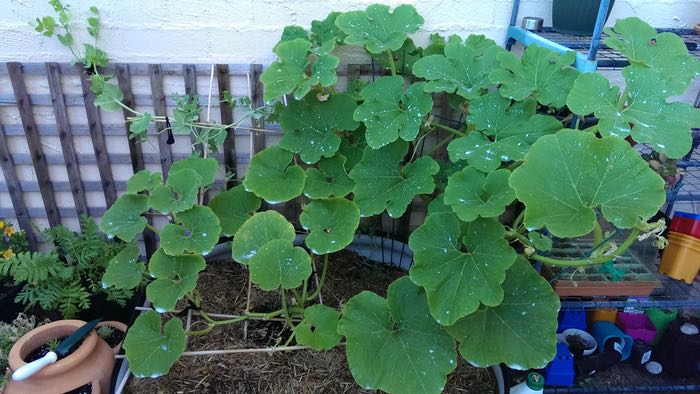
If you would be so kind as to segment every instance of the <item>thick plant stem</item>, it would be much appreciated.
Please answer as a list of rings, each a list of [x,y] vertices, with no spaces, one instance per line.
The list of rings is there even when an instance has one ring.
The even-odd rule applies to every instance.
[[[436,152],[443,146],[449,142],[455,137],[451,135],[446,138],[445,138],[436,144],[425,156],[432,156],[432,154]]]
[[[603,233],[600,225],[598,221],[596,221],[595,224],[593,231],[594,241],[594,247],[595,247],[599,246],[603,239]]]
[[[625,106],[626,101],[629,91],[628,87],[625,87],[624,91],[621,94],[617,103],[617,109],[620,110],[624,109],[624,104]]]
[[[282,308],[284,312],[284,317],[288,326],[292,329],[295,329],[296,327],[292,322],[286,298],[286,292],[283,288],[280,293],[281,294],[281,298]]]
[[[563,260],[545,256],[535,255],[530,256],[530,258],[547,264],[561,266],[585,266],[605,263],[614,259],[623,253],[633,244],[635,240],[642,232],[640,229],[635,228],[632,231],[621,245],[615,250],[609,254],[592,258],[573,260]]]
[[[441,129],[461,137],[465,136],[466,134],[448,126],[437,123],[431,123],[430,125]]]
[[[524,218],[525,210],[523,209],[515,219],[513,223],[513,224],[512,228],[517,231],[518,227],[522,224]]]
[[[329,259],[328,254],[324,254],[324,260],[321,277],[318,286],[315,290],[315,291],[306,299],[311,300],[319,296],[320,292],[323,287],[327,274],[329,262]]]
[[[392,76],[396,76],[397,75],[396,68],[391,49],[387,49],[387,57],[389,64]]]
[[[206,334],[210,332],[217,326],[236,323],[247,320],[252,317],[260,317],[264,318],[269,319],[282,315],[285,311],[281,309],[279,310],[267,313],[246,313],[245,315],[229,319],[220,320],[216,320],[212,318],[202,311],[199,312],[199,314],[207,323],[207,327],[201,330],[189,331],[186,335],[193,336],[198,336]]]

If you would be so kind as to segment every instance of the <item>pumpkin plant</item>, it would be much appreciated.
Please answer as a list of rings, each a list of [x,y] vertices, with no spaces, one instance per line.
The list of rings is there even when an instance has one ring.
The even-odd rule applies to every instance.
[[[428,48],[418,48],[408,35],[419,30],[424,20],[411,5],[372,5],[363,10],[332,14],[306,28],[288,25],[273,50],[278,58],[261,74],[267,106],[247,114],[278,120],[284,134],[278,144],[253,155],[243,183],[219,193],[205,205],[198,196],[212,185],[218,164],[205,153],[244,120],[230,125],[197,122],[198,98],[180,99],[174,113],[173,133],[192,133],[205,152],[174,163],[168,174],[140,171],[129,180],[127,190],[104,214],[100,229],[131,244],[112,260],[104,277],[104,286],[129,289],[150,277],[145,293],[155,309],[140,316],[129,330],[124,345],[133,373],[140,377],[165,375],[184,350],[186,335],[204,335],[220,326],[255,318],[284,317],[294,335],[288,340],[320,351],[344,344],[351,373],[361,387],[389,392],[441,392],[459,356],[480,367],[503,363],[518,369],[542,368],[554,357],[559,299],[546,280],[540,276],[531,263],[584,267],[613,261],[638,239],[658,234],[664,223],[647,223],[665,201],[664,181],[625,139],[628,135],[672,159],[684,156],[691,148],[690,127],[700,125],[700,114],[688,104],[666,100],[684,90],[700,70],[677,35],[657,32],[638,18],[621,19],[608,32],[607,44],[627,56],[631,64],[623,69],[626,85],[623,91],[599,74],[580,74],[573,66],[574,52],[558,54],[533,44],[519,58],[482,35],[433,37]],[[408,275],[389,285],[386,298],[365,290],[336,310],[317,303],[334,253],[350,245],[362,219],[386,213],[394,219],[402,216],[417,197],[428,203],[426,219],[407,239],[416,260]],[[197,279],[220,236],[231,236],[232,259],[246,268],[254,285],[280,294],[281,309],[243,313],[238,318],[218,320],[202,312],[205,328],[188,332],[172,312],[182,299],[200,307]],[[381,66],[381,75],[371,81],[352,81],[344,91],[338,87],[339,46],[358,46]],[[97,105],[106,110],[125,108],[119,88],[99,71],[103,63],[83,60],[92,72]],[[546,255],[555,238],[592,237],[595,247],[584,259],[559,259]],[[433,117],[434,93],[443,93],[467,121],[454,129]],[[134,238],[146,228],[158,233],[161,246],[148,262],[141,262]],[[144,138],[151,123],[165,120],[129,107],[132,135]],[[291,200],[303,206],[296,229],[285,216],[266,207]],[[436,150],[447,144],[449,163],[420,152],[439,129],[450,136],[434,143]],[[550,115],[566,107],[580,119],[594,114],[599,123],[591,127]],[[159,229],[149,225],[145,215],[166,215],[170,223]],[[626,236],[619,245],[603,229],[611,226]],[[315,261],[322,265],[319,283],[310,281]],[[247,105],[247,101],[226,95],[226,101]],[[303,243],[295,242],[298,233],[306,234]]]

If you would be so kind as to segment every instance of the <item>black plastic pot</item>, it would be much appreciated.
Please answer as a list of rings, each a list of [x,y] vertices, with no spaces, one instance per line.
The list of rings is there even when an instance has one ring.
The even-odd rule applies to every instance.
[[[22,288],[22,285],[11,285],[0,282],[0,321],[8,323],[13,321],[24,308],[22,304],[15,303],[15,298]]]
[[[553,0],[552,17],[553,29],[563,34],[588,36],[592,35],[601,1],[602,0]],[[611,0],[606,17],[606,22],[614,5],[614,0]]]

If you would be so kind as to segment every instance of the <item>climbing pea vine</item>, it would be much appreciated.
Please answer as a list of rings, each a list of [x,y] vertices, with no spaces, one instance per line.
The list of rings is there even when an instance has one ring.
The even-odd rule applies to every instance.
[[[204,205],[200,195],[213,185],[218,162],[206,155],[245,120],[226,125],[199,121],[199,97],[177,98],[171,132],[194,135],[193,156],[174,163],[167,175],[141,170],[128,181],[127,190],[103,215],[101,230],[132,244],[145,227],[159,234],[160,247],[146,263],[140,262],[138,247],[126,248],[110,262],[103,285],[130,289],[149,276],[146,294],[154,309],[137,318],[123,344],[133,372],[140,377],[165,375],[184,350],[186,335],[204,335],[220,326],[255,318],[283,318],[294,333],[289,341],[318,350],[331,349],[343,343],[352,375],[361,387],[395,393],[440,393],[459,356],[478,367],[503,363],[518,369],[543,368],[555,355],[558,297],[531,264],[536,261],[554,265],[585,266],[613,261],[639,238],[658,233],[663,224],[647,222],[665,202],[664,183],[625,138],[630,136],[672,159],[684,156],[691,147],[690,127],[700,124],[699,110],[667,98],[685,90],[700,70],[677,35],[658,33],[638,18],[620,19],[608,32],[607,44],[627,55],[631,64],[622,70],[626,88],[621,89],[599,74],[582,74],[572,67],[574,52],[558,53],[533,45],[519,58],[482,35],[441,37],[433,34],[427,48],[418,47],[410,37],[425,21],[411,5],[391,7],[375,4],[361,10],[330,14],[326,19],[312,22],[310,29],[288,25],[273,50],[278,59],[261,74],[266,105],[246,115],[279,122],[284,134],[279,143],[254,155],[242,184],[221,192]],[[318,302],[333,254],[349,246],[363,218],[384,214],[401,218],[417,197],[427,203],[427,218],[407,238],[415,260],[408,275],[390,284],[386,297],[364,290],[336,310]],[[221,321],[201,312],[204,328],[186,331],[172,312],[182,299],[203,308],[196,282],[220,236],[232,236],[231,257],[249,271],[251,283],[263,290],[280,293],[280,310],[244,312],[238,317]],[[105,110],[127,110],[132,137],[145,140],[150,126],[165,119],[127,107],[118,86],[103,71],[108,56],[94,45],[85,45],[83,54],[75,50],[66,7],[52,0],[65,33],[58,36],[90,73],[97,106]],[[349,82],[344,90],[338,82],[339,47],[361,47],[381,68],[379,77]],[[553,239],[591,237],[595,247],[586,257],[567,260],[548,256]],[[434,93],[443,93],[466,121],[456,126],[433,117]],[[280,213],[262,207],[293,200],[302,203],[298,229]],[[37,30],[50,37],[56,24],[51,17],[38,18]],[[92,7],[88,27],[91,37],[99,37],[99,11]],[[618,245],[602,230],[611,226],[629,235]],[[170,222],[160,229],[148,224],[147,215],[165,215]],[[225,94],[224,101],[249,107],[248,101]],[[318,283],[311,281],[314,261],[322,265]],[[440,148],[447,148],[449,162],[432,157]],[[584,120],[593,114],[599,123],[584,129]],[[576,117],[554,117],[563,108]]]

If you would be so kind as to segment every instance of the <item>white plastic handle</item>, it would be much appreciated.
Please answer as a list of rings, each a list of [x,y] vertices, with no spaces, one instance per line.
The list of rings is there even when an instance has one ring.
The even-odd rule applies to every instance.
[[[25,365],[21,367],[11,375],[14,381],[20,381],[30,377],[39,371],[47,365],[55,363],[57,360],[57,355],[54,351],[50,351],[43,357],[39,359]]]

